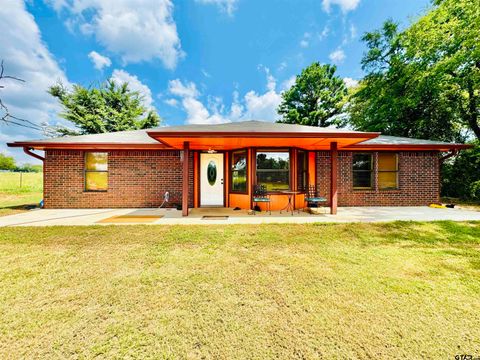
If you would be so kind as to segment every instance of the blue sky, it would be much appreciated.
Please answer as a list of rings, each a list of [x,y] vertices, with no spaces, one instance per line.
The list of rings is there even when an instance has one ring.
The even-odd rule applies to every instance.
[[[281,92],[291,84],[295,75],[312,62],[335,63],[338,67],[338,73],[349,85],[363,76],[359,62],[365,49],[360,39],[363,33],[378,28],[389,17],[405,26],[425,12],[429,5],[429,0],[152,0],[37,0],[23,1],[7,0],[0,9],[0,58],[4,59],[7,73],[26,79],[26,84],[6,82],[0,96],[13,114],[40,124],[65,124],[58,116],[59,106],[46,92],[47,87],[59,80],[68,85],[78,83],[87,86],[112,77],[119,82],[128,81],[132,88],[144,94],[145,105],[156,109],[167,125],[190,123],[214,123],[252,119],[275,120]],[[33,161],[18,151],[6,148],[5,141],[40,138],[44,135],[38,131],[0,124],[0,151],[13,155],[20,161]]]

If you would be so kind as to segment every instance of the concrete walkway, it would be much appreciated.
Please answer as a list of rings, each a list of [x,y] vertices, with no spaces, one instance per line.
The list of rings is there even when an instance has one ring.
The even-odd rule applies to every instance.
[[[48,209],[34,210],[10,216],[0,217],[0,226],[41,226],[64,225],[109,225],[109,223],[99,222],[117,216],[158,216],[162,218],[150,220],[147,224],[168,225],[229,224],[293,223],[336,222],[380,222],[400,220],[409,221],[422,221],[445,220],[461,221],[472,220],[480,221],[480,212],[461,209],[443,209],[424,207],[340,207],[337,215],[327,214],[314,215],[302,212],[293,214],[274,212],[270,215],[265,213],[257,213],[257,215],[249,215],[246,211],[221,208],[193,209],[188,217],[182,217],[181,212],[173,209]],[[138,220],[130,222],[127,218],[122,224],[138,224]]]

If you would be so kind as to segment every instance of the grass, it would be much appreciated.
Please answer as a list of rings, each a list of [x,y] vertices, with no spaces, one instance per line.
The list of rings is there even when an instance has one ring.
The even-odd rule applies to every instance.
[[[32,206],[38,205],[43,196],[43,173],[29,173],[7,172],[0,172],[0,216],[10,215],[20,212],[26,211],[26,209]]]
[[[383,224],[358,224],[195,226],[137,226],[14,228],[0,228],[0,358],[206,358],[233,359],[388,358],[453,358],[457,354],[480,354],[480,222],[436,222],[430,223],[396,222]]]

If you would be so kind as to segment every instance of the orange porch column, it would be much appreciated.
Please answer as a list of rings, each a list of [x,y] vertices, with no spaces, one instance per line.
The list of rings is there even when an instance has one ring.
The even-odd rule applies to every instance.
[[[189,188],[188,190],[189,174],[189,142],[185,141],[184,143],[183,152],[183,170],[182,203],[182,216],[188,216],[188,196]]]
[[[331,187],[330,196],[331,214],[337,214],[337,206],[338,198],[337,187],[338,161],[338,157],[337,142],[332,142],[330,147],[331,157]]]

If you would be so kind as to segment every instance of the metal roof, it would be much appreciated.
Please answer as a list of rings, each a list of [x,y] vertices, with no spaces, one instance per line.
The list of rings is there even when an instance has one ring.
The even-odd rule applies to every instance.
[[[134,144],[158,144],[158,141],[152,138],[148,135],[147,131],[152,129],[144,130],[123,131],[108,133],[93,134],[73,136],[66,136],[46,139],[32,140],[26,142],[39,143],[60,143],[69,144],[76,143],[74,144],[105,143]]]
[[[161,127],[151,129],[73,136],[68,136],[46,139],[12,142],[7,145],[15,147],[28,147],[40,149],[49,148],[75,147],[85,148],[90,145],[94,148],[107,147],[111,149],[120,148],[166,148],[167,146],[158,141],[163,137],[186,136],[209,137],[208,135],[216,136],[220,134],[230,137],[234,137],[238,133],[240,137],[259,136],[275,138],[280,137],[284,134],[292,134],[299,138],[307,136],[313,138],[331,138],[338,137],[339,139],[353,137],[358,138],[358,143],[348,146],[356,149],[365,146],[365,148],[382,148],[390,146],[407,147],[435,147],[439,149],[460,148],[468,147],[469,145],[448,143],[444,142],[382,135],[352,130],[309,126],[293,124],[275,123],[265,121],[252,120],[218,124],[195,124],[179,126]]]
[[[453,143],[444,142],[412,138],[381,135],[375,138],[370,139],[357,145],[365,145],[363,144],[372,145],[452,145]]]
[[[206,132],[213,133],[235,133],[239,132],[244,133],[315,133],[321,134],[330,133],[356,133],[360,134],[365,133],[360,131],[354,131],[346,129],[341,129],[325,127],[318,127],[301,125],[295,124],[277,123],[265,121],[253,120],[243,121],[217,124],[196,124],[177,126],[165,127],[153,129],[149,129],[148,132],[171,133],[181,132],[196,133],[202,133]]]

